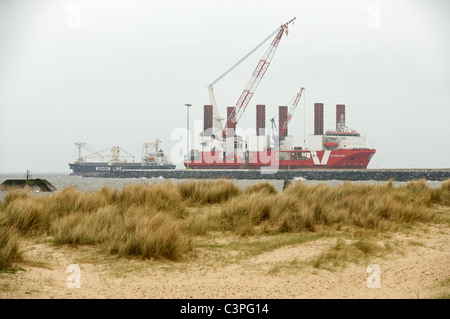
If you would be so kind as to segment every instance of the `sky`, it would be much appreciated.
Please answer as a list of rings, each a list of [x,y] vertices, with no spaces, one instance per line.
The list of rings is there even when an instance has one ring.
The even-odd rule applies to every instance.
[[[313,131],[313,103],[324,103],[326,130],[335,127],[335,104],[346,104],[346,124],[366,136],[368,146],[377,149],[368,168],[450,168],[450,19],[450,2],[446,0],[360,0],[228,1],[62,0],[0,0],[0,172],[70,172],[68,164],[78,159],[74,142],[84,142],[97,151],[116,146],[140,159],[144,143],[160,138],[166,155],[180,168],[185,145],[183,134],[187,125],[187,103],[192,104],[189,113],[191,134],[195,136],[202,129],[203,105],[210,104],[207,86],[284,23],[295,17],[295,23],[289,25],[289,34],[283,36],[270,66],[237,126],[245,129],[255,127],[255,105],[266,104],[266,128],[280,105],[286,105],[303,86],[305,91],[290,123],[289,134],[294,136],[294,145],[301,146]],[[214,89],[220,115],[226,115],[226,107],[235,104],[267,47],[268,43],[215,85]]]

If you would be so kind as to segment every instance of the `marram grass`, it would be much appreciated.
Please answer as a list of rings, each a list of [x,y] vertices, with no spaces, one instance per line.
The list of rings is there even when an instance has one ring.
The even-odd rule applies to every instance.
[[[263,234],[298,233],[318,233],[324,228],[338,230],[345,227],[382,231],[396,230],[403,225],[431,222],[449,222],[448,216],[442,216],[442,207],[450,206],[450,179],[437,188],[431,189],[425,181],[414,181],[397,188],[391,182],[381,185],[346,183],[331,187],[321,184],[309,186],[300,182],[292,184],[282,192],[277,192],[269,182],[255,183],[243,191],[230,180],[206,180],[202,181],[188,181],[178,184],[169,183],[159,184],[130,184],[119,190],[106,187],[94,192],[82,192],[71,186],[49,195],[33,196],[25,191],[11,191],[0,204],[0,267],[8,267],[21,258],[20,249],[20,239],[35,236],[49,237],[56,245],[95,245],[105,252],[122,256],[139,256],[143,258],[158,258],[179,259],[194,248],[195,237],[207,235],[211,231],[229,232],[243,236]],[[370,253],[371,246],[362,241],[357,248],[361,251]]]
[[[21,242],[20,237],[17,231],[14,227],[7,227],[1,226],[0,229],[0,273],[3,269],[7,269],[12,267],[13,263],[22,260]]]

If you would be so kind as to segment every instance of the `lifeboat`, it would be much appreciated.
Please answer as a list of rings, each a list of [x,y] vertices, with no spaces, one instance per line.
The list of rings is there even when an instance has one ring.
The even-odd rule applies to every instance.
[[[323,145],[326,147],[338,147],[338,143],[336,142],[327,142]]]

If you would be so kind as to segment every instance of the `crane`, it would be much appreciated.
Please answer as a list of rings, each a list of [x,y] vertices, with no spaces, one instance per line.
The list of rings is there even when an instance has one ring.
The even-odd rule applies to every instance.
[[[283,33],[288,34],[288,25],[296,19],[295,17],[279,27],[270,35],[223,74],[210,84],[208,86],[210,101],[213,106],[213,117],[214,121],[213,126],[215,130],[222,130],[222,137],[225,138],[229,122],[236,124],[239,120],[244,112],[256,89],[268,68],[275,52],[282,37]],[[274,36],[276,35],[271,44],[259,62],[250,79],[247,85],[239,98],[233,111],[224,127],[222,127],[222,118],[219,117],[218,110],[214,94],[213,86],[245,60],[253,53],[265,43]]]
[[[135,157],[122,149],[127,155],[120,155],[120,150],[118,146],[115,146],[99,151],[94,150],[90,145],[84,142],[76,142],[75,145],[78,149],[78,159],[75,163],[83,163],[85,162],[87,158],[98,158],[102,160],[103,161],[105,157],[111,157],[112,161],[119,162],[121,161],[120,158],[127,157],[132,158],[134,163],[134,161]],[[93,152],[92,153],[83,157],[81,154],[82,148],[86,147],[89,151]],[[102,155],[101,153],[109,149],[110,149],[111,151],[111,155]]]
[[[292,118],[294,112],[299,102],[303,92],[305,88],[301,87],[299,92],[294,96],[288,104],[288,106],[290,106],[285,122],[284,122],[282,127],[280,127],[279,136],[283,136],[287,129],[290,121]],[[277,131],[278,129],[276,126],[275,119],[276,115],[275,117],[271,118],[272,128],[272,132],[274,128],[275,127]]]
[[[224,73],[215,80],[208,85],[209,96],[211,105],[213,105],[213,115],[214,123],[213,125],[214,129],[222,131],[223,129],[222,120],[224,119],[219,116],[218,109],[214,93],[214,89],[213,86],[217,83],[233,70],[250,56],[257,50],[277,33],[280,31],[278,27],[274,32],[265,39],[236,63]]]
[[[156,137],[155,142],[145,142],[143,145],[143,147],[145,151],[144,156],[147,157],[149,156],[149,146],[153,146],[154,150],[154,154],[156,154],[158,153],[160,149],[159,148],[159,144],[162,143],[161,139]]]
[[[300,90],[291,101],[293,100],[293,103],[288,112],[288,114],[285,122],[284,123],[282,128],[281,129],[280,136],[284,136],[283,135],[286,131],[288,127],[288,125],[299,102],[303,91],[305,89],[302,86]]]

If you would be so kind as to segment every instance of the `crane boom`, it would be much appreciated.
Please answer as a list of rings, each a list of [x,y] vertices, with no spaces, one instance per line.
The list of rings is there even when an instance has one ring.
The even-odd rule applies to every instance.
[[[279,30],[277,29],[269,36],[265,39],[253,49],[242,58],[230,68],[215,80],[208,85],[209,96],[211,105],[213,105],[213,117],[214,121],[213,126],[215,130],[223,131],[222,119],[219,115],[218,109],[214,93],[214,89],[213,86],[233,70],[250,56],[264,44],[276,34]]]
[[[229,116],[222,132],[222,137],[226,137],[227,128],[230,123],[237,124],[243,114],[255,91],[268,68],[276,50],[285,30],[287,34],[288,25],[296,19],[295,17],[279,27],[272,35],[276,33],[276,35],[271,44],[259,62],[250,79],[246,87],[239,98],[233,111]],[[243,61],[241,60],[238,64]]]
[[[281,129],[280,136],[283,136],[284,132],[286,132],[289,123],[298,104],[300,100],[304,87],[301,87],[300,91],[298,92],[294,98],[294,101],[290,109],[289,110],[286,120],[284,123],[282,128]]]

